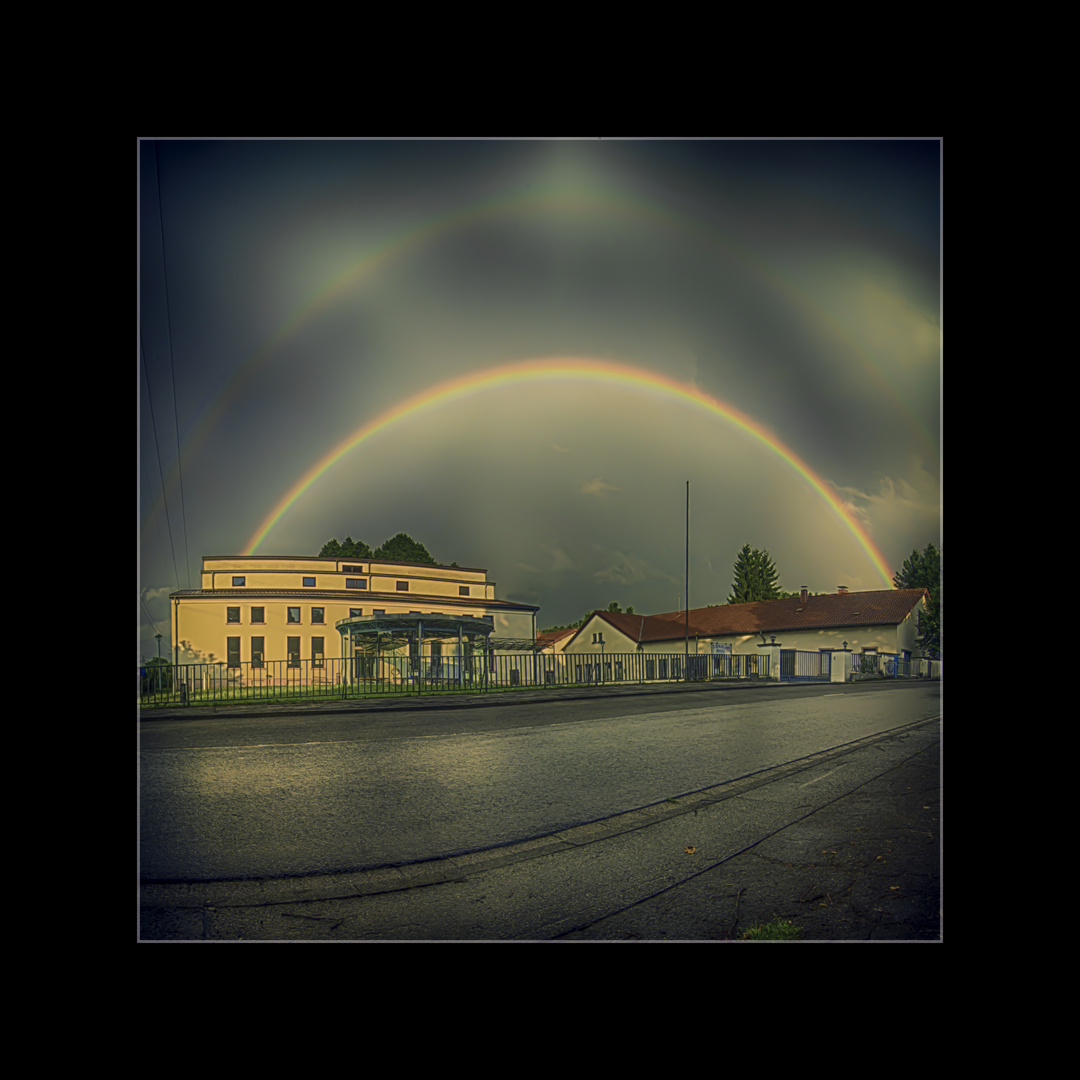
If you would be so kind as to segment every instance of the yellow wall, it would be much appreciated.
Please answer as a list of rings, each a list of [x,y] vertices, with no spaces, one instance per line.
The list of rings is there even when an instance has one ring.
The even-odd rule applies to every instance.
[[[304,577],[314,577],[317,589],[346,589],[346,579],[357,578],[367,581],[367,588],[355,592],[396,592],[398,581],[408,581],[408,593],[459,598],[461,586],[467,588],[469,599],[494,599],[494,583],[489,583],[483,570],[398,564],[366,559],[266,558],[242,556],[203,558],[202,588],[206,590],[231,589],[233,576],[244,576],[246,589],[301,589]],[[363,568],[346,571],[346,566]]]
[[[573,638],[571,642],[562,648],[567,653],[629,653],[637,650],[637,641],[631,639],[602,618],[593,615]],[[593,642],[593,635],[603,633],[604,643],[603,649]],[[674,650],[669,648],[662,651],[669,652]]]
[[[340,657],[342,646],[336,623],[358,608],[367,617],[377,609],[391,615],[416,611],[480,617],[494,615],[495,636],[532,638],[534,627],[533,613],[489,608],[485,601],[494,599],[494,583],[485,581],[486,571],[468,568],[422,566],[361,559],[336,559],[240,556],[232,557],[206,557],[203,561],[203,593],[195,596],[172,597],[172,639],[179,647],[179,663],[228,661],[228,638],[240,637],[240,661],[246,664],[252,660],[252,637],[263,637],[265,661],[287,661],[287,638],[299,637],[301,661],[312,660],[312,639],[322,637],[324,659]],[[348,590],[348,597],[325,595],[344,592],[346,578],[366,578],[368,589]],[[299,596],[266,596],[269,590],[295,590]],[[299,623],[287,622],[288,608],[299,608]],[[239,608],[239,622],[228,622],[228,608]],[[263,623],[253,622],[252,608],[263,608]],[[323,608],[323,622],[314,622],[312,608]],[[397,592],[396,582],[408,581],[408,592]],[[303,577],[315,577],[315,587],[303,587]],[[245,577],[243,587],[233,587],[233,576]],[[363,567],[363,571],[343,571],[345,565]],[[460,585],[469,588],[469,596],[460,595]]]

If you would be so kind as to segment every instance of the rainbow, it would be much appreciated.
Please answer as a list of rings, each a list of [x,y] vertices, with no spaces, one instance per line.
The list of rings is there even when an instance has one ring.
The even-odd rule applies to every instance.
[[[483,221],[544,213],[610,215],[683,233],[689,239],[719,248],[812,325],[816,324],[835,340],[842,341],[857,359],[877,390],[887,396],[911,429],[928,459],[937,457],[936,439],[914,415],[896,384],[845,328],[800,290],[783,273],[709,221],[615,190],[576,185],[568,187],[542,188],[531,187],[455,209],[392,233],[322,280],[287,313],[277,327],[238,367],[214,396],[206,400],[183,436],[182,458],[189,462],[198,452],[231,406],[241,399],[248,386],[288,339],[393,261],[421,251],[445,235]],[[144,530],[163,511],[166,490],[173,491],[178,484],[178,467],[174,461],[165,484],[144,519]],[[733,410],[721,405],[719,410],[733,419]]]
[[[271,510],[247,544],[246,554],[254,555],[293,504],[331,468],[367,440],[390,427],[450,403],[490,391],[532,383],[573,382],[612,384],[645,391],[667,401],[694,406],[728,421],[779,457],[818,493],[841,524],[862,547],[887,588],[892,588],[892,573],[882,553],[828,484],[791,450],[758,422],[695,388],[656,373],[619,363],[592,359],[552,358],[512,363],[451,379],[405,400],[361,426],[338,443],[304,473]]]

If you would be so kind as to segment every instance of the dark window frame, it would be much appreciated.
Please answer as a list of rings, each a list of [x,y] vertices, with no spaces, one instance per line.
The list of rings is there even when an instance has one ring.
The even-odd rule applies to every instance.
[[[302,584],[305,588],[309,587],[313,588],[316,587],[316,577],[312,576],[313,577],[302,577]]]
[[[346,588],[350,589],[367,590],[367,580],[358,578],[350,578],[346,580]]]
[[[323,668],[325,665],[325,637],[313,637],[311,640],[311,646],[312,666],[315,668]],[[316,643],[319,643],[319,650],[316,649]]]
[[[252,607],[250,610],[250,622],[253,624],[265,624],[265,609],[264,605],[259,607]]]
[[[227,637],[227,645],[226,649],[227,657],[227,668],[241,668],[240,653],[240,636]]]
[[[405,581],[398,580],[396,583],[396,591],[409,591],[409,581],[405,580]]]
[[[241,610],[239,606],[227,606],[227,623],[232,623],[239,624],[241,621]]]
[[[311,624],[325,624],[325,608],[321,607],[311,607]]]
[[[232,576],[232,587],[242,587],[246,585],[246,576]]]
[[[301,608],[297,606],[298,607],[287,607],[287,624],[301,624]],[[293,616],[295,612],[295,619]]]
[[[289,668],[301,668],[300,649],[300,636],[294,637],[287,637],[287,663]]]

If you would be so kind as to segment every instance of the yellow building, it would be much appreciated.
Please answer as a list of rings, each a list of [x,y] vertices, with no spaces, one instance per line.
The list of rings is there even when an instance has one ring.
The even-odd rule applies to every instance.
[[[343,639],[336,626],[340,620],[381,615],[438,614],[489,619],[496,638],[525,640],[535,638],[536,606],[497,600],[486,570],[370,559],[286,556],[218,556],[203,558],[201,589],[170,593],[174,663],[225,663],[231,667],[275,661],[312,661],[314,665],[344,655]]]

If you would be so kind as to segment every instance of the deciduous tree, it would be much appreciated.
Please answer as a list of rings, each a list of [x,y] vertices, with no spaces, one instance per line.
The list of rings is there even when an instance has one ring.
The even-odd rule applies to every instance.
[[[334,538],[325,544],[319,553],[319,557],[341,558],[339,557],[369,558],[372,554],[370,547],[363,541],[355,541],[348,535],[343,543]]]
[[[432,564],[437,564],[436,560],[422,544],[412,539],[408,534],[398,533],[376,549],[372,557],[377,559]]]
[[[933,657],[940,659],[942,646],[941,625],[941,598],[942,578],[941,551],[929,542],[922,553],[914,549],[901,568],[894,576],[893,583],[896,588],[926,588],[930,594],[926,609],[918,611],[916,644]]]

